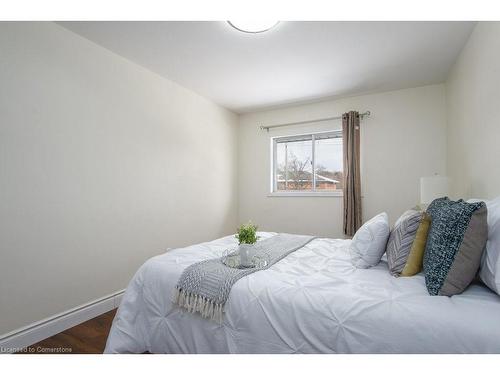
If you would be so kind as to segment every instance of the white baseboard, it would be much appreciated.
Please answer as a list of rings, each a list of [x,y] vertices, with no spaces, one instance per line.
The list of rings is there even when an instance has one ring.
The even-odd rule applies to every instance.
[[[121,290],[116,292],[66,311],[52,316],[8,333],[0,337],[0,353],[12,353],[63,331],[116,308],[118,308],[125,290]]]

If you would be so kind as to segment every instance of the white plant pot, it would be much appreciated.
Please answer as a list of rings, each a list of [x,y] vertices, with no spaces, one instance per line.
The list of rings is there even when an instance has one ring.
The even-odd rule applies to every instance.
[[[239,247],[239,252],[241,264],[242,265],[246,267],[252,266],[253,262],[252,262],[254,254],[254,246],[251,244],[240,244]]]

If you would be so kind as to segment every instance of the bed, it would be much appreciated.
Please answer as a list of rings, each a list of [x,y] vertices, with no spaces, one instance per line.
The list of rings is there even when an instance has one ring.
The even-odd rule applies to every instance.
[[[349,250],[350,240],[318,238],[288,256],[268,269],[254,273],[238,281],[231,291],[222,325],[172,305],[172,296],[174,287],[182,272],[189,265],[202,260],[221,256],[225,249],[238,245],[234,236],[228,236],[217,240],[170,251],[150,259],[139,269],[127,288],[108,337],[105,353],[386,353],[500,353],[500,297],[481,284],[472,284],[464,293],[452,297],[430,296],[427,292],[422,274],[409,278],[391,276],[384,260],[371,269],[357,269],[351,264]],[[268,232],[259,232],[261,240],[276,234]]]

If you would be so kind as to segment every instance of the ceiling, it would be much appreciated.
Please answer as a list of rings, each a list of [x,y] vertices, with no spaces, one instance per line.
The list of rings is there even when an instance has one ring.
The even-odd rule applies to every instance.
[[[232,28],[226,21],[115,22],[59,22],[60,25],[156,73],[198,93],[231,110],[241,113],[294,103],[419,86],[443,82],[449,70],[474,27],[475,22],[329,22],[303,21],[281,22],[270,31],[259,34],[242,33]]]

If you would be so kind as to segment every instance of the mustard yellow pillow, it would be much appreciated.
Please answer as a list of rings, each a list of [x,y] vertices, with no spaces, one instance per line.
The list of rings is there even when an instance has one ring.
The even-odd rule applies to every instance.
[[[423,261],[426,244],[431,220],[429,215],[424,212],[422,219],[417,230],[416,235],[414,240],[406,263],[400,276],[413,276],[421,272],[423,265]]]

